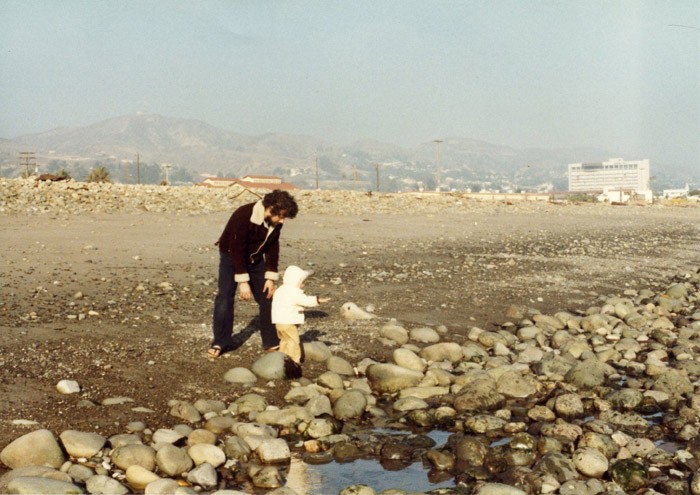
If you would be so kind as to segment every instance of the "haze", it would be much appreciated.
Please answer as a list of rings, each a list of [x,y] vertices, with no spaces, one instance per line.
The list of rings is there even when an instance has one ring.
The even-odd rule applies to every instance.
[[[629,159],[649,158],[656,169],[700,171],[700,4],[697,0],[651,1],[392,1],[264,0],[146,1],[0,0],[0,137],[9,138],[56,128],[88,125],[107,118],[141,111],[175,117],[200,119],[218,127],[250,135],[274,133],[308,134],[339,144],[366,138],[410,146],[440,138],[459,136],[519,147],[596,147]]]

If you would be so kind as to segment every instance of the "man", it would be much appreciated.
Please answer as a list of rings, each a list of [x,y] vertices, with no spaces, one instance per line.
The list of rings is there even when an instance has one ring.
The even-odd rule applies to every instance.
[[[260,328],[263,348],[268,351],[277,349],[279,342],[275,328],[271,321],[271,307],[272,297],[275,290],[275,281],[279,279],[278,268],[280,232],[285,220],[295,218],[298,212],[298,207],[293,197],[287,191],[275,190],[264,196],[262,200],[241,206],[233,213],[217,243],[220,251],[218,290],[215,300],[213,315],[213,340],[208,351],[209,358],[217,358],[232,347],[232,335],[234,319],[234,296],[237,289],[241,300],[247,301],[254,298],[259,307]]]

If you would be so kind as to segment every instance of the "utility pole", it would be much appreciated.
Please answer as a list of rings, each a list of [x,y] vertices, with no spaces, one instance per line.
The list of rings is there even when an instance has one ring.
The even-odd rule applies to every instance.
[[[138,152],[136,156],[137,164],[137,183],[140,184],[140,157]]]
[[[357,181],[358,178],[357,173],[357,166],[355,163],[354,167],[353,178],[353,191],[357,190],[356,189]]]
[[[380,178],[379,169],[380,165],[378,162],[376,165],[376,192],[379,192],[380,182]]]
[[[437,178],[437,193],[441,192],[441,175],[440,152],[440,144],[444,141],[439,139],[433,140],[436,144],[436,156]]]
[[[130,182],[129,171],[129,160],[127,159],[123,159],[122,162],[124,165],[124,180],[125,184]]]
[[[19,152],[20,156],[20,166],[25,166],[25,176],[29,177],[29,171],[30,167],[37,168],[35,156],[35,152],[30,152],[24,151],[26,152]]]
[[[172,167],[173,166],[169,163],[164,163],[162,166],[164,170],[165,174],[165,185],[170,185],[169,180],[169,174],[168,176],[169,171]]]
[[[319,190],[319,158],[317,153],[315,163],[316,161],[316,189]]]

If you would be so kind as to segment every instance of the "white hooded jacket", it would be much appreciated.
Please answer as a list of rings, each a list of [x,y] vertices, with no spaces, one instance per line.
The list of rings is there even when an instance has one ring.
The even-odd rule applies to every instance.
[[[304,293],[301,286],[310,273],[296,266],[292,265],[285,270],[283,278],[283,284],[275,291],[273,296],[271,316],[273,324],[303,324],[305,320],[304,315],[304,307],[316,307],[319,304],[317,296],[309,296]]]

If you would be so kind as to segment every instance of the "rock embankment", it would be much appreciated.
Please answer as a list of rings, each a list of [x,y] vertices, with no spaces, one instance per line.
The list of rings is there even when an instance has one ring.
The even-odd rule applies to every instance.
[[[97,183],[37,181],[33,179],[0,179],[0,214],[33,214],[52,213],[73,214],[122,212],[166,212],[184,214],[196,214],[229,211],[240,205],[261,198],[267,190],[250,190],[234,187],[222,189],[197,186],[167,186]],[[394,214],[417,212],[438,214],[448,208],[467,211],[496,212],[501,201],[481,201],[472,199],[458,192],[438,194],[403,193],[399,194],[385,193],[376,194],[354,191],[319,191],[299,190],[293,192],[304,212],[340,215],[360,215],[367,212]],[[545,202],[525,201],[509,204],[515,210],[526,212],[542,210],[552,205]],[[607,210],[594,204],[577,204],[577,208],[605,215]]]

